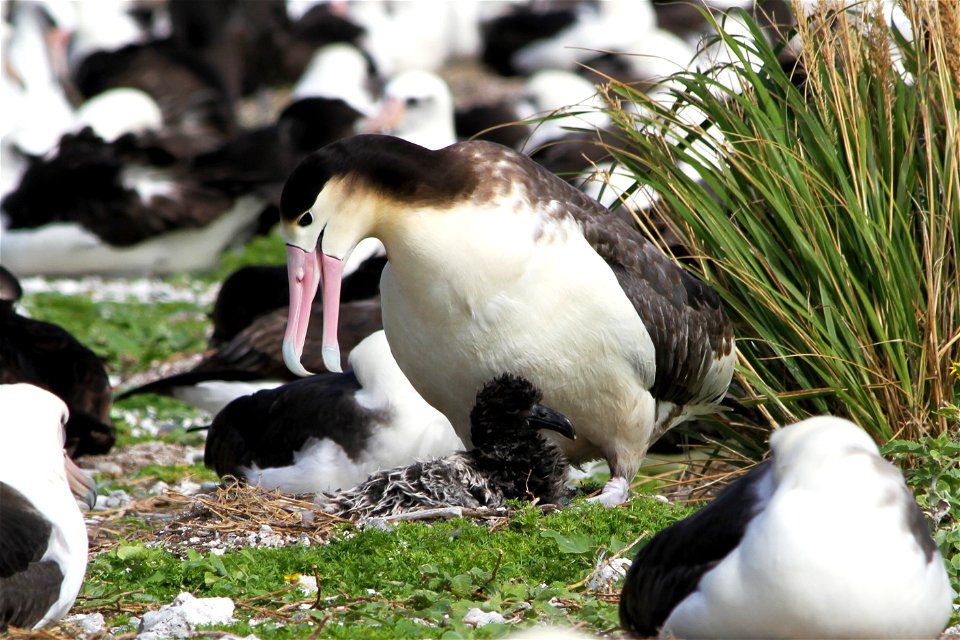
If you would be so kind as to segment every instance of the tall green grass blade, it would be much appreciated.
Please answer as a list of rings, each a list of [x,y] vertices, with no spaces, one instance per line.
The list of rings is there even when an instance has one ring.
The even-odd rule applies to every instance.
[[[947,3],[909,2],[903,4],[915,39],[889,28],[880,10],[867,2],[843,11],[823,10],[797,20],[799,75],[782,61],[786,48],[769,45],[756,23],[743,14],[747,37],[733,36],[717,24],[719,39],[729,48],[737,73],[729,88],[719,83],[717,70],[683,72],[669,79],[665,90],[651,96],[620,85],[613,89],[619,99],[637,106],[610,113],[630,142],[611,153],[659,196],[654,212],[636,214],[643,228],[655,228],[653,217],[662,217],[687,245],[690,266],[719,291],[735,323],[741,353],[737,388],[745,399],[753,398],[765,421],[777,423],[824,411],[852,417],[880,440],[942,433],[951,426],[942,409],[957,402],[957,388],[947,369],[960,355],[960,292],[957,232],[960,228],[960,142],[958,104],[960,89],[960,44],[952,36],[960,23],[960,9]]]

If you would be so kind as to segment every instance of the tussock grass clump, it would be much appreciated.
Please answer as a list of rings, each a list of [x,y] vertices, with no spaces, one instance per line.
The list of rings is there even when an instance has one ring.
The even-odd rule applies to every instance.
[[[637,214],[640,225],[652,229],[651,218],[663,217],[689,251],[694,268],[721,294],[736,326],[740,356],[735,394],[757,410],[737,416],[743,424],[776,424],[827,411],[853,419],[881,441],[941,434],[956,426],[957,385],[948,368],[960,357],[960,115],[960,9],[953,2],[904,2],[902,18],[889,25],[878,4],[858,3],[846,9],[825,2],[811,16],[800,13],[788,46],[771,46],[748,15],[741,18],[747,37],[735,36],[718,24],[719,37],[736,61],[728,68],[674,75],[657,93],[642,93],[615,83],[607,87],[613,114],[630,143],[610,151],[660,196],[648,214]]]

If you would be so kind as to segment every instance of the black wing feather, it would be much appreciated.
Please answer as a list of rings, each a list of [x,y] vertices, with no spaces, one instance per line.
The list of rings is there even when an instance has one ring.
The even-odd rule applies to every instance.
[[[352,372],[340,374],[323,374],[291,382],[275,389],[265,390],[233,400],[215,417],[208,433],[204,460],[206,466],[213,469],[221,476],[229,474],[242,477],[241,468],[255,464],[261,468],[287,466],[294,463],[294,454],[302,448],[310,438],[331,440],[341,446],[350,458],[358,459],[376,423],[386,417],[357,405],[353,395],[362,388]]]
[[[58,599],[63,572],[54,561],[40,561],[48,547],[53,527],[50,521],[32,505],[21,492],[5,483],[0,482],[0,633],[9,625],[20,627],[32,627]]]
[[[713,502],[691,516],[675,523],[657,534],[637,554],[626,577],[620,601],[620,624],[632,634],[639,637],[654,636],[675,607],[696,589],[702,576],[726,557],[740,542],[749,523],[762,508],[765,501],[764,488],[772,469],[765,461],[722,491]]]
[[[108,414],[112,405],[112,390],[107,372],[102,360],[67,331],[56,324],[24,317],[10,308],[0,315],[0,384],[25,382],[47,389],[65,401],[70,411],[70,417],[66,425],[67,449],[71,456],[106,453],[113,446],[116,436]]]

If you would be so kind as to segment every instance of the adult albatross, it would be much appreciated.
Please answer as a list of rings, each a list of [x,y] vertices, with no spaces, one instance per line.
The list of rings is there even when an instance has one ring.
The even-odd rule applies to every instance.
[[[727,487],[704,509],[656,534],[637,555],[626,578],[620,600],[620,621],[630,636],[647,638],[659,633],[661,638],[937,638],[947,624],[952,611],[953,594],[941,554],[929,532],[928,525],[897,467],[884,460],[869,435],[847,419],[820,415],[788,426],[770,436],[771,458]]]
[[[59,619],[70,610],[82,585],[87,563],[88,541],[84,519],[75,501],[75,496],[92,506],[95,501],[94,483],[69,459],[64,450],[66,424],[69,412],[64,401],[49,391],[30,384],[0,384],[0,505],[0,636],[11,626],[38,629]]]
[[[288,368],[304,376],[307,372],[300,363],[311,303],[322,276],[324,309],[323,354],[326,368],[338,372],[337,313],[342,264],[362,238],[377,237],[386,248],[388,262],[381,279],[383,325],[397,363],[419,393],[449,418],[459,437],[470,447],[470,409],[483,383],[504,371],[525,377],[542,390],[544,403],[569,417],[578,433],[576,441],[556,440],[572,462],[605,457],[613,473],[598,500],[609,505],[623,502],[650,443],[678,422],[716,410],[731,380],[736,352],[731,327],[716,293],[661,253],[636,230],[593,200],[521,154],[500,145],[481,141],[462,142],[433,151],[391,136],[361,135],[334,142],[304,159],[287,180],[281,198],[281,233],[287,243],[290,307],[283,351]]]

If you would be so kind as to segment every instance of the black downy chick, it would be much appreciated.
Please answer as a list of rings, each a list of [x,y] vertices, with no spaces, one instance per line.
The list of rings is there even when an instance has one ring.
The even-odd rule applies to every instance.
[[[485,384],[479,393],[470,417],[473,449],[454,453],[439,459],[417,463],[372,474],[364,483],[346,491],[318,494],[314,503],[319,510],[347,518],[364,519],[438,507],[459,506],[470,508],[502,506],[508,499],[521,499],[545,503],[556,503],[562,495],[568,464],[559,447],[542,436],[538,429],[549,429],[571,439],[576,438],[573,426],[565,416],[537,403],[542,399],[542,392],[526,379],[503,373]]]

